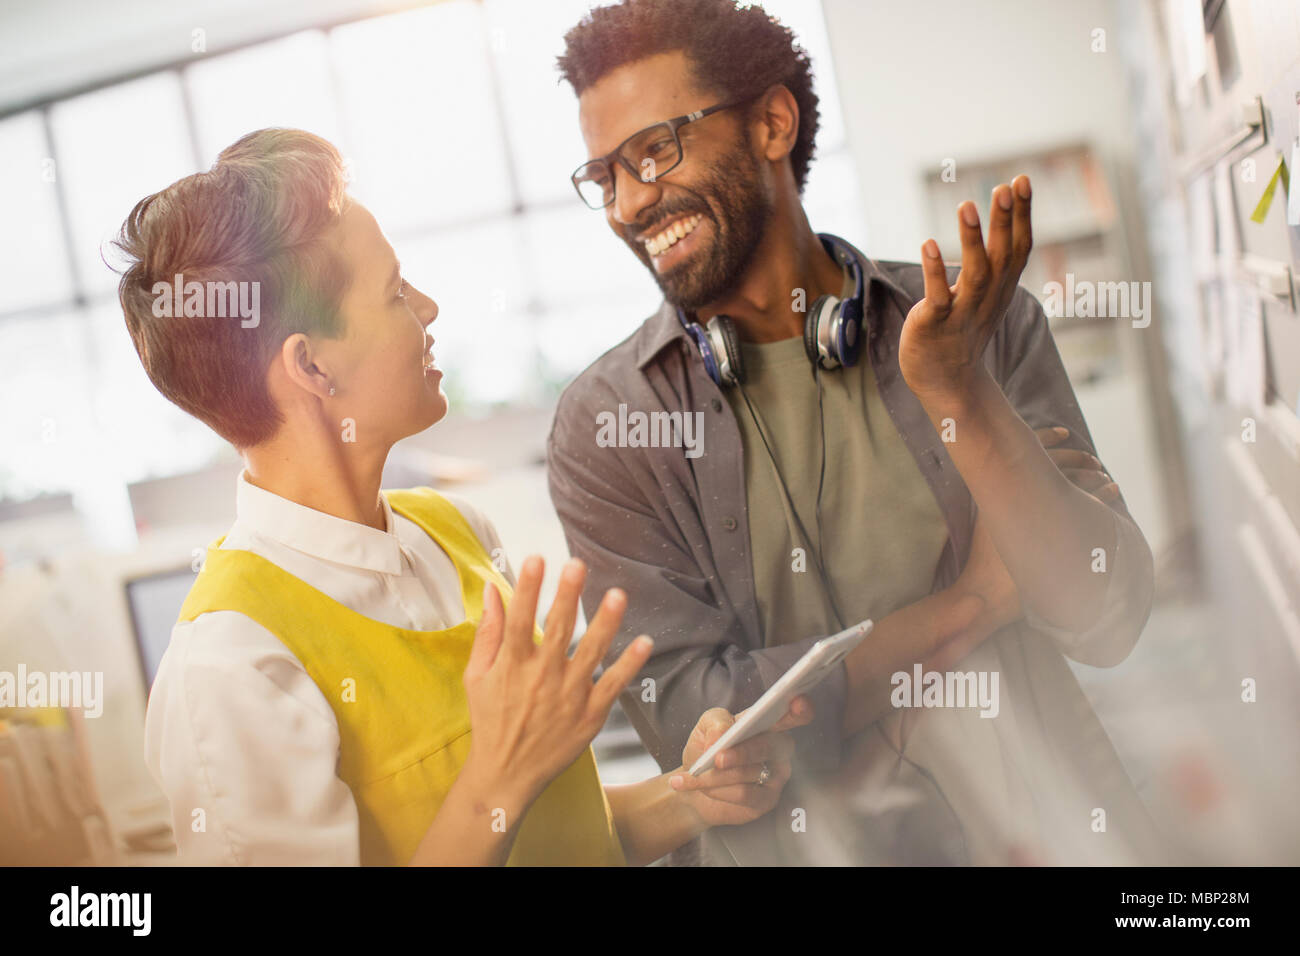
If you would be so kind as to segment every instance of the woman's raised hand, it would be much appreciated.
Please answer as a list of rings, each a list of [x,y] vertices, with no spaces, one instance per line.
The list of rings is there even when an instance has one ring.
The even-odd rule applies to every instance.
[[[522,565],[515,592],[507,611],[495,586],[488,582],[484,594],[484,609],[464,676],[473,733],[469,761],[488,779],[496,780],[527,806],[549,783],[579,757],[602,727],[620,691],[633,680],[649,657],[653,642],[647,635],[637,638],[596,682],[592,678],[619,628],[627,606],[627,595],[619,589],[608,590],[572,657],[567,654],[586,573],[585,565],[575,558],[565,563],[540,643],[534,640],[536,610],[545,564],[539,556],[530,556]]]

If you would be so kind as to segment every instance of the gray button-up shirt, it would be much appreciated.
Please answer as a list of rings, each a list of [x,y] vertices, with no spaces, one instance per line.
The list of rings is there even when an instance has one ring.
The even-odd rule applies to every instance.
[[[649,633],[657,642],[640,680],[623,694],[622,704],[651,754],[665,770],[678,766],[688,736],[703,711],[719,705],[734,713],[747,707],[811,646],[817,637],[765,648],[757,611],[739,426],[672,308],[666,301],[635,333],[599,358],[566,389],[558,404],[548,446],[549,488],[572,553],[590,566],[584,602],[589,616],[606,588],[620,586],[630,595],[624,626],[611,651],[610,661],[638,634]],[[920,265],[871,260],[855,248],[867,290],[864,360],[871,361],[883,402],[940,506],[950,536],[933,581],[936,591],[954,582],[969,553],[975,510],[971,496],[927,414],[902,378],[897,356],[901,327],[911,306],[924,296]],[[1070,430],[1069,446],[1097,454],[1039,304],[1021,287],[985,354],[985,363],[1017,412],[1033,428],[1060,425]],[[1097,623],[1082,634],[1056,629],[1030,617],[1028,623],[1054,640],[1061,653],[1081,663],[1114,662],[1133,646],[1149,614],[1153,579],[1151,554],[1121,499],[1112,504],[1118,544],[1110,569],[1106,608]],[[802,761],[827,770],[839,766],[846,681],[843,667],[809,695],[817,711],[813,724],[794,732]],[[628,440],[611,445],[608,423],[621,414],[659,413],[694,414],[702,426],[696,457],[668,444],[669,428],[649,429],[659,447],[634,447],[643,436],[627,429]]]

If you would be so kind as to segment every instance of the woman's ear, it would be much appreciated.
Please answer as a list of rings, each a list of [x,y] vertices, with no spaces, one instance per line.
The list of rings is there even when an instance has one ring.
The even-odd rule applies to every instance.
[[[317,354],[309,337],[302,333],[295,333],[287,338],[282,344],[279,360],[289,382],[302,390],[322,399],[334,395],[336,387],[327,371],[322,368]]]

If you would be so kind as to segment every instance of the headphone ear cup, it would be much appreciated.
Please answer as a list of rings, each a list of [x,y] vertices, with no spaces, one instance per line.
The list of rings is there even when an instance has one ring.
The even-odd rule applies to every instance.
[[[711,346],[709,333],[697,323],[693,322],[687,323],[683,322],[684,326],[689,337],[694,342],[709,377],[716,385],[722,386],[720,371]]]
[[[742,353],[734,324],[728,316],[718,314],[708,324],[715,351],[726,359],[726,369],[721,376],[723,385],[745,384],[746,380]]]
[[[804,332],[804,345],[807,358],[814,364],[825,368],[819,339],[823,321],[829,321],[829,316],[833,315],[835,306],[839,303],[838,298],[830,295],[821,295],[814,301],[806,316]]]
[[[860,355],[864,333],[862,325],[860,304],[855,300],[846,300],[840,310],[837,349],[838,347],[840,363],[847,368],[856,365]]]

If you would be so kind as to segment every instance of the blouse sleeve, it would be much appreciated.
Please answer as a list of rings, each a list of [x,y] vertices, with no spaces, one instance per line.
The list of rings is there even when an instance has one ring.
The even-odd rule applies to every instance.
[[[295,656],[269,631],[237,612],[219,610],[176,625],[151,691],[146,720],[146,762],[168,799],[181,862],[202,865],[359,865],[359,818],[351,790],[336,774],[339,749],[338,725],[326,700]]]

